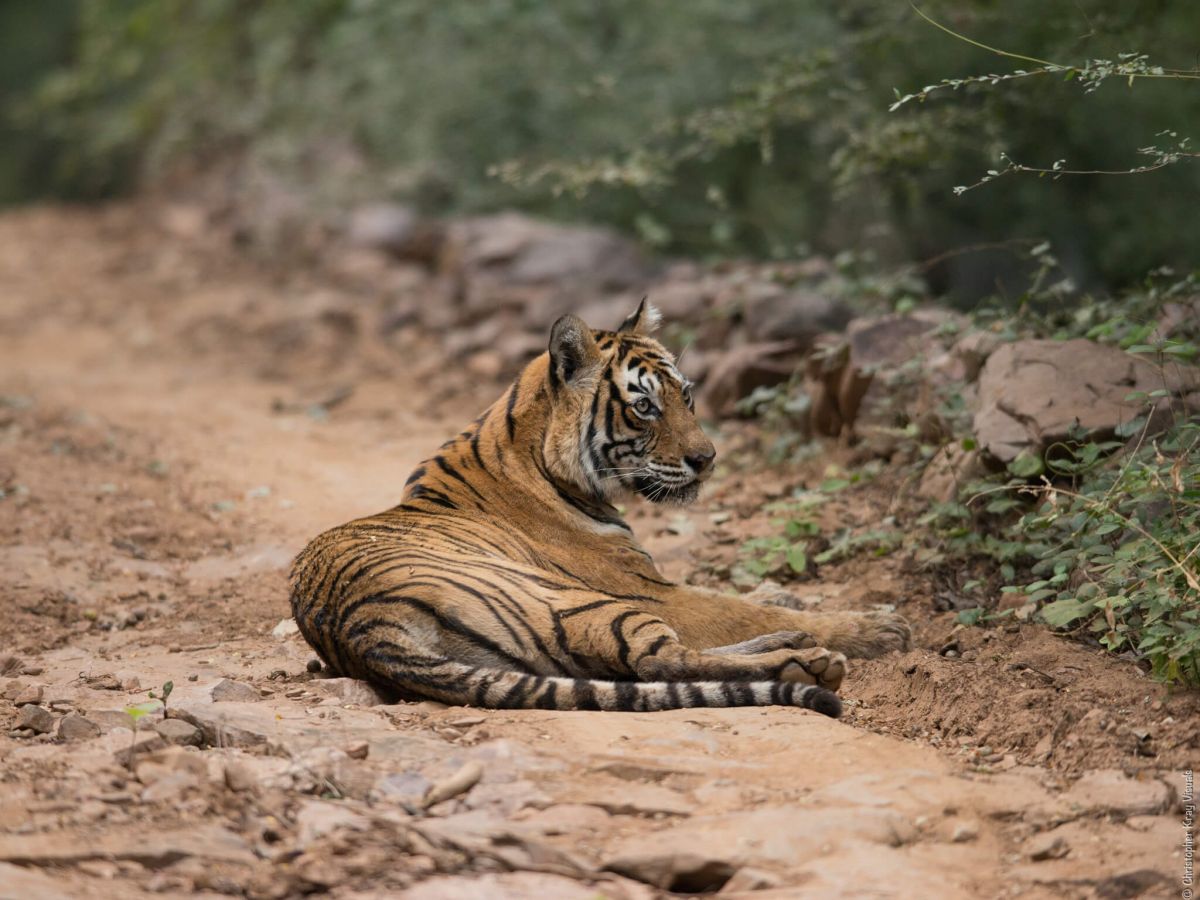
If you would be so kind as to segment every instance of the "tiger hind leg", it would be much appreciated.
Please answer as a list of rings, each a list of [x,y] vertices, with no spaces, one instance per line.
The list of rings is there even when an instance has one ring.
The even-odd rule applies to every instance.
[[[834,692],[838,689],[846,673],[846,659],[843,654],[813,645],[811,638],[800,633],[779,633],[763,636],[716,650],[697,651],[683,645],[663,622],[662,631],[657,637],[648,637],[630,656],[633,669],[639,680],[672,682],[695,681],[755,682],[761,681],[815,685]]]

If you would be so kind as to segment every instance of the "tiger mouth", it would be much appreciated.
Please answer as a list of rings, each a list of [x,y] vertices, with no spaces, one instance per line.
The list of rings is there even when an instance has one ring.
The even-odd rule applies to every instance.
[[[634,480],[633,488],[635,493],[656,504],[679,505],[689,504],[697,498],[700,488],[700,481],[695,479],[681,484],[668,484],[656,478],[644,476],[637,476]]]

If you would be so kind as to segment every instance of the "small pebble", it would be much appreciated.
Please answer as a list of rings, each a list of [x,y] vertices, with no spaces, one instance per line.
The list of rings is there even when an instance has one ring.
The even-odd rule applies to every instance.
[[[954,827],[951,839],[953,843],[964,843],[972,841],[976,839],[978,835],[978,828],[972,824],[966,823],[960,823]]]
[[[318,659],[314,658],[309,660],[306,666],[307,672],[314,674],[320,673],[322,670],[322,662]]]
[[[43,687],[40,685],[30,685],[20,692],[14,700],[14,705],[19,706],[23,706],[29,704],[40,704],[43,698]]]
[[[251,768],[244,763],[237,761],[229,761],[224,768],[224,781],[229,789],[237,793],[254,791],[257,785],[257,780]]]
[[[101,735],[101,729],[97,724],[86,718],[75,713],[69,713],[58,722],[58,735],[61,740],[65,741],[88,740]]]
[[[199,729],[190,723],[179,719],[164,719],[154,725],[154,730],[165,740],[172,744],[179,746],[199,746],[202,741],[202,735]]]
[[[29,704],[22,707],[15,727],[29,729],[40,734],[50,733],[53,729],[55,724],[55,718],[51,712],[39,706],[33,704]]]

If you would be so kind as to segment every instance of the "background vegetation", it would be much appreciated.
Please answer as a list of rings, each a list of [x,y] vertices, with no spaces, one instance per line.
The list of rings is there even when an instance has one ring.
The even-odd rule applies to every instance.
[[[953,186],[974,183],[1006,153],[1027,165],[1124,170],[1143,162],[1136,151],[1200,121],[1200,88],[1165,79],[1109,79],[1090,92],[1057,76],[965,87],[888,111],[896,97],[950,77],[1010,71],[1021,66],[938,31],[901,0],[692,0],[688,3],[478,0],[468,3],[368,0],[113,0],[40,4],[0,0],[3,138],[0,142],[0,202],[43,196],[110,196],[175,164],[243,153],[298,184],[319,182],[335,199],[401,197],[440,213],[517,205],[539,213],[609,222],[669,251],[706,255],[793,255],[806,249],[869,252],[885,263],[941,258],[927,272],[934,290],[973,299],[1025,276],[1012,242],[1050,239],[1074,282],[1085,289],[1119,287],[1164,264],[1187,268],[1197,261],[1191,222],[1200,167],[1184,164],[1136,177],[1013,178],[955,197]],[[1197,65],[1200,6],[1188,0],[1083,0],[1049,5],[1035,0],[927,0],[920,8],[947,26],[1002,48],[1075,66],[1141,51],[1155,64],[1186,70]],[[363,164],[349,167],[332,164],[350,152]],[[964,254],[955,251],[982,244],[997,248]]]

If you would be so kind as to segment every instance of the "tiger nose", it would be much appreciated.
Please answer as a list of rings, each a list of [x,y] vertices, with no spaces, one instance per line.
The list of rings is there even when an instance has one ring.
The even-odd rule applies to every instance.
[[[685,461],[693,470],[698,475],[703,473],[712,467],[715,457],[715,449],[710,447],[701,451],[694,451],[685,457]]]

